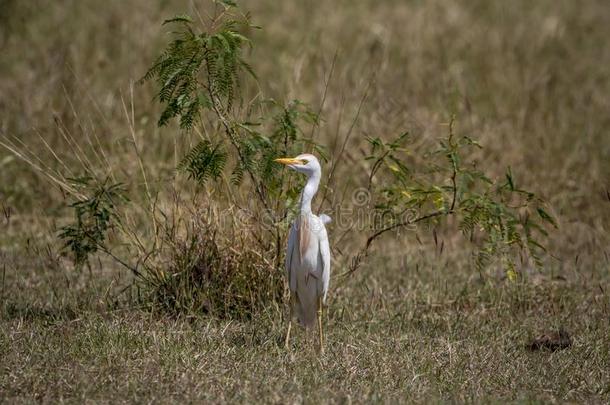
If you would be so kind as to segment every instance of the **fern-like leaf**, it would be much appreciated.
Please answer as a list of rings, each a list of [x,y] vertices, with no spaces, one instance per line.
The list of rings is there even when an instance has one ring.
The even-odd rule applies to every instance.
[[[177,169],[188,173],[189,178],[193,179],[203,185],[208,179],[217,180],[221,175],[227,160],[227,155],[219,145],[212,146],[210,142],[206,141],[202,141],[189,151],[180,162]]]

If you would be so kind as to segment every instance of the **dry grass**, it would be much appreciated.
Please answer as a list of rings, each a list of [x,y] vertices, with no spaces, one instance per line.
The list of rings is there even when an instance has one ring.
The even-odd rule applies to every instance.
[[[442,252],[424,228],[417,231],[422,244],[410,235],[389,236],[375,249],[376,258],[351,278],[332,281],[326,355],[317,359],[302,336],[288,353],[281,346],[283,308],[269,307],[255,320],[240,322],[209,318],[173,318],[137,309],[138,290],[129,289],[130,275],[101,256],[89,271],[75,272],[60,253],[54,235],[67,216],[63,191],[3,149],[0,154],[0,248],[0,400],[165,402],[171,399],[286,402],[351,401],[537,401],[606,402],[610,400],[610,251],[610,177],[610,98],[610,6],[603,1],[489,2],[485,1],[277,2],[264,0],[244,3],[264,30],[252,33],[256,45],[250,56],[264,93],[279,99],[299,98],[321,108],[324,121],[313,135],[328,148],[336,170],[325,207],[342,199],[367,176],[362,151],[365,135],[391,137],[407,129],[418,137],[418,147],[428,145],[444,134],[444,123],[455,113],[459,131],[477,138],[485,147],[475,159],[497,177],[510,165],[518,183],[550,200],[561,226],[551,239],[547,267],[514,284],[492,270],[478,275],[469,264],[467,247],[449,232],[439,235],[444,241]],[[39,0],[32,2],[4,1],[0,10],[0,136],[20,140],[52,170],[80,172],[87,163],[78,161],[69,146],[72,137],[85,147],[93,169],[125,180],[146,201],[144,176],[134,153],[134,141],[144,161],[147,184],[166,193],[178,158],[194,137],[176,136],[177,128],[156,129],[157,106],[152,102],[153,88],[129,84],[140,78],[165,40],[159,27],[163,18],[191,9],[187,1],[81,1],[68,4]],[[529,352],[524,347],[530,337],[564,326],[574,337],[573,347],[559,352]],[[360,242],[358,235],[348,234],[339,247],[346,252]],[[336,162],[343,141],[349,133],[347,152]],[[208,198],[213,191],[204,189],[196,198]],[[62,155],[56,160],[44,143]],[[331,240],[344,232],[331,228]],[[137,227],[140,213],[135,211],[132,224]],[[179,181],[183,194],[193,191]],[[358,120],[353,119],[366,94]]]
[[[10,280],[13,291],[3,309],[1,385],[4,399],[51,401],[80,399],[140,402],[180,400],[311,402],[380,400],[389,401],[544,401],[605,402],[608,398],[608,320],[610,304],[606,291],[610,286],[584,280],[580,283],[548,279],[535,283],[506,285],[502,282],[482,283],[456,273],[449,284],[442,270],[450,270],[422,258],[413,260],[420,269],[419,273],[395,266],[392,273],[358,275],[349,286],[340,286],[333,296],[328,325],[328,345],[326,354],[318,359],[314,347],[300,335],[289,352],[282,348],[283,327],[278,310],[268,309],[252,322],[229,322],[210,319],[173,319],[130,309],[110,310],[93,285],[85,286],[74,280],[70,291],[53,296],[47,292],[52,279],[39,286],[26,285],[25,280]],[[573,347],[559,352],[532,352],[524,347],[529,339],[547,328],[565,327],[575,335]],[[62,286],[67,280],[55,280]]]

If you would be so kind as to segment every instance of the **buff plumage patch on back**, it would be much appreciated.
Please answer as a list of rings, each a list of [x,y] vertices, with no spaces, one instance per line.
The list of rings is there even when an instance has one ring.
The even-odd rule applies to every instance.
[[[304,255],[308,249],[311,241],[310,236],[310,225],[308,216],[304,215],[299,217],[298,228],[299,255],[299,256],[302,263]]]

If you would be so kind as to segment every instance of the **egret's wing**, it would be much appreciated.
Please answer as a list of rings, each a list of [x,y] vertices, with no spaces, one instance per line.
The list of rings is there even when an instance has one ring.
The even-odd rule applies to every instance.
[[[289,232],[285,262],[286,276],[288,281],[289,287],[292,292],[296,291],[296,277],[292,277],[293,263],[294,252],[296,244],[297,238],[297,232],[294,222],[291,227]]]
[[[319,264],[321,267],[322,272],[321,283],[318,284],[318,293],[323,296],[323,302],[325,302],[329,285],[330,277],[331,254],[330,253],[329,241],[325,229],[322,236],[319,240]]]

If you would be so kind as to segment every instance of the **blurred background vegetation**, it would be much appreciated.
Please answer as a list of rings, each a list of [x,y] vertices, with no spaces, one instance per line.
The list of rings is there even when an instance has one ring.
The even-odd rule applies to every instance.
[[[481,1],[447,3],[439,1],[302,3],[254,1],[242,3],[263,29],[250,32],[255,46],[247,57],[260,77],[259,84],[264,94],[282,101],[298,98],[318,107],[326,94],[318,140],[328,146],[331,157],[341,145],[331,143],[348,128],[367,86],[371,84],[345,158],[359,166],[364,136],[391,136],[408,129],[422,139],[437,139],[452,113],[457,116],[459,132],[476,137],[485,147],[478,159],[499,176],[510,165],[519,183],[549,200],[561,222],[560,251],[569,256],[601,255],[601,248],[607,247],[609,149],[607,140],[609,75],[608,10],[604,2],[586,1],[577,5],[568,1],[492,3]],[[0,62],[0,108],[2,134],[16,136],[32,148],[39,147],[39,133],[52,146],[64,146],[61,131],[93,131],[104,143],[117,170],[132,174],[138,162],[122,159],[129,133],[121,99],[134,104],[137,134],[145,154],[159,161],[158,170],[170,174],[175,165],[175,128],[156,129],[158,106],[153,102],[154,86],[129,86],[143,75],[167,40],[169,28],[159,28],[163,19],[194,7],[189,1],[111,1],[103,5],[87,1],[62,3],[4,1],[0,17],[3,56]],[[41,220],[63,205],[60,193],[2,149],[0,189],[3,205],[12,207],[15,221],[11,228],[20,233],[16,219]],[[336,60],[327,91],[323,91],[336,54]]]

